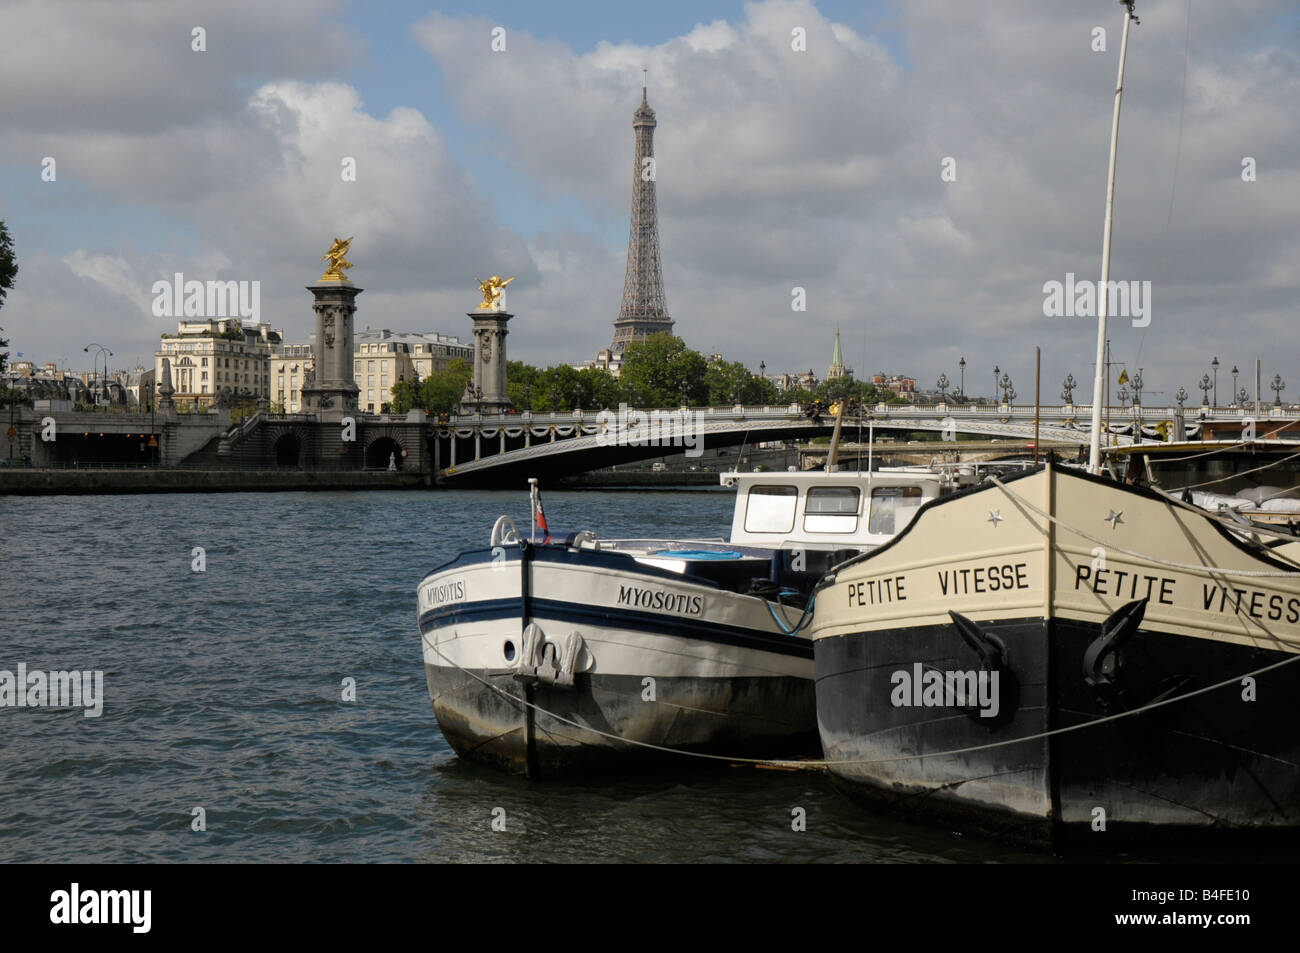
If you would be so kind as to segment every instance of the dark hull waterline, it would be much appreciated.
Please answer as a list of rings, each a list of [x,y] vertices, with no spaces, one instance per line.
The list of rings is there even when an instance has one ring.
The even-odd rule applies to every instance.
[[[1207,693],[1078,730],[1032,740],[1018,740],[1136,710],[1293,657],[1282,652],[1141,629],[1125,644],[1120,672],[1113,684],[1088,685],[1084,658],[1101,633],[1098,624],[1037,618],[980,622],[980,629],[1005,644],[997,705],[963,705],[929,704],[909,688],[915,671],[977,672],[983,664],[954,624],[888,628],[821,639],[814,644],[820,732],[828,761],[876,763],[831,765],[832,778],[852,795],[914,815],[1025,842],[1112,845],[1122,840],[1166,840],[1217,833],[1273,835],[1300,830],[1300,756],[1296,727],[1300,713],[1300,665],[1290,665]]]

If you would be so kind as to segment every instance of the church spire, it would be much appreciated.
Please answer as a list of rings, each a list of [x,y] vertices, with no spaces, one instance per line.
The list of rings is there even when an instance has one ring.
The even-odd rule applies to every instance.
[[[840,338],[840,329],[837,327],[835,335],[835,340],[831,362],[827,374],[827,380],[836,379],[845,376],[846,372],[842,356],[842,352]]]

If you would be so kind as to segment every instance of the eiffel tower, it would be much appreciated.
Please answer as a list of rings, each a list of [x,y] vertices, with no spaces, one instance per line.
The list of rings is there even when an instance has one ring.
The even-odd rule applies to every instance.
[[[653,134],[657,124],[654,110],[648,105],[643,74],[643,101],[634,113],[635,157],[629,241],[624,291],[618,317],[614,322],[614,334],[611,351],[615,361],[619,361],[627,345],[635,341],[643,341],[651,334],[672,331],[674,324],[667,311],[663,283],[657,213]]]

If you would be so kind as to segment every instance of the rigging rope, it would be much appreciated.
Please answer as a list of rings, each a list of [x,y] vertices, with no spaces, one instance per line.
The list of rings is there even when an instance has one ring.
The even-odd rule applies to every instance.
[[[1132,710],[1102,717],[1080,724],[974,746],[948,750],[875,759],[816,759],[798,760],[736,757],[679,749],[624,737],[573,721],[494,685],[450,658],[422,632],[422,640],[438,655],[457,669],[510,701],[533,709],[562,723],[606,738],[642,748],[714,761],[806,769],[879,764],[952,756],[1002,747],[1061,735],[1130,717],[1216,690],[1300,661],[1300,654],[1196,690],[1164,700],[1152,702]]]
[[[996,485],[1012,500],[1069,532],[1095,543],[1107,550],[1121,553],[1154,564],[1212,576],[1217,573],[1247,577],[1281,577],[1299,578],[1294,570],[1279,571],[1234,569],[1222,567],[1208,567],[1203,564],[1189,564],[1160,558],[1122,547],[1066,523],[1039,508],[1024,498],[1010,490],[996,476],[990,476],[989,480]],[[1201,512],[1197,514],[1209,518],[1210,514]]]

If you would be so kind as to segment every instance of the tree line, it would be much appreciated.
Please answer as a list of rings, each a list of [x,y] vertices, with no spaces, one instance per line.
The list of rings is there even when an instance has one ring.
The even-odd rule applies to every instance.
[[[519,361],[507,361],[507,395],[516,410],[537,412],[614,409],[621,403],[639,407],[718,406],[740,403],[748,405],[805,404],[819,399],[826,404],[845,399],[873,403],[882,398],[873,384],[848,378],[824,381],[812,389],[798,387],[779,393],[773,382],[752,372],[741,363],[710,359],[686,346],[681,338],[661,332],[626,347],[618,379],[602,368],[576,369],[564,363],[542,369]],[[401,380],[393,387],[391,411],[399,414],[418,407],[432,413],[449,413],[459,404],[472,377],[472,367],[464,359],[455,359],[443,370],[423,379]],[[887,389],[884,398],[896,401]]]

